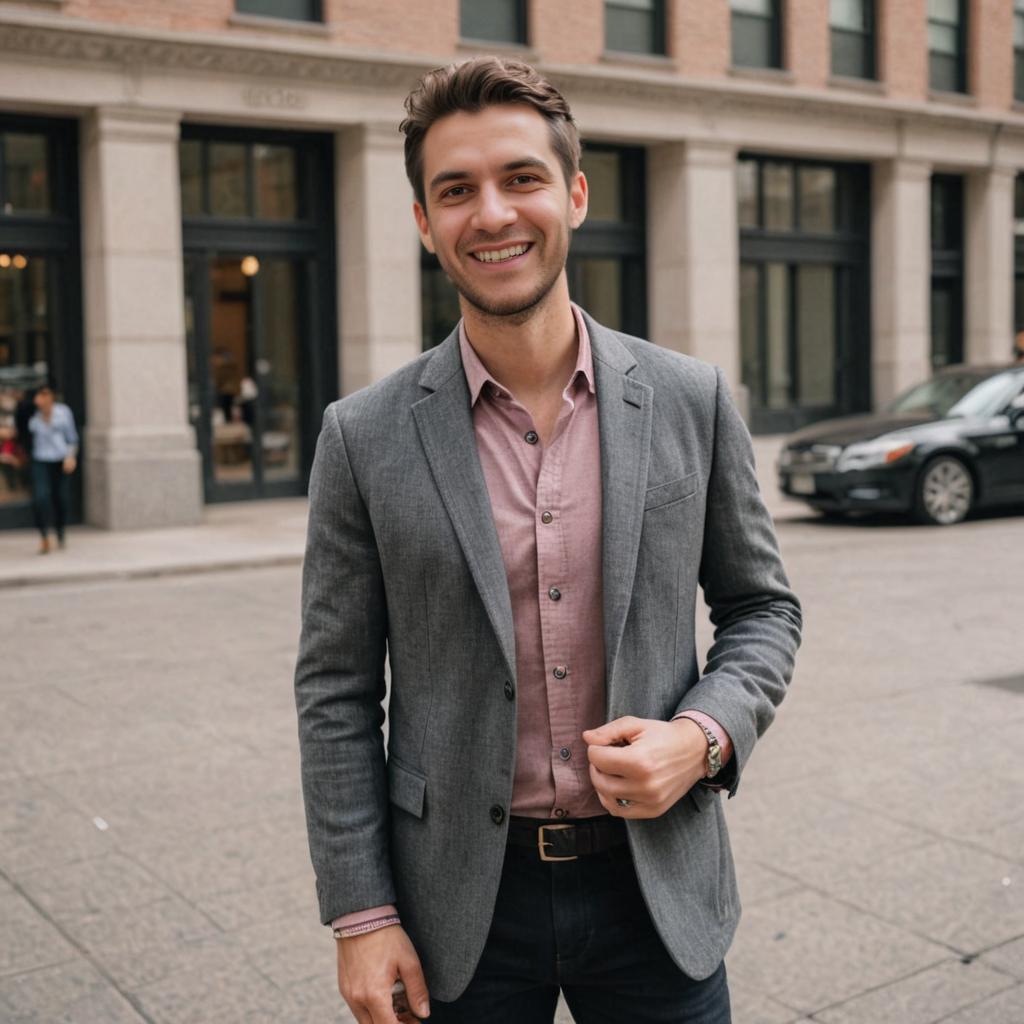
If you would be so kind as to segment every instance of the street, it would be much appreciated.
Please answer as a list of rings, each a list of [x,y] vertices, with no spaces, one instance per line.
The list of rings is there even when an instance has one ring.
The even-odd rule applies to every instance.
[[[0,729],[0,1020],[178,1024],[349,1020],[335,988],[333,942],[317,918],[300,795],[292,675],[298,630],[299,570],[281,566],[152,578],[23,586],[0,590],[0,613],[6,632]],[[777,524],[786,565],[805,610],[805,640],[791,692],[747,768],[739,792],[727,807],[745,913],[728,960],[736,1024],[775,1024],[811,1020],[831,1024],[1021,1024],[1024,1009],[1024,655],[1019,587],[1024,579],[1024,516],[993,516],[945,530],[893,523],[837,524],[798,514]]]

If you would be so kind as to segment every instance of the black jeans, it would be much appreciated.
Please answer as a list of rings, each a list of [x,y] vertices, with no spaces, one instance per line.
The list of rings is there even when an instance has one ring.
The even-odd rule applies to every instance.
[[[68,514],[68,475],[63,472],[63,463],[58,461],[53,462],[38,460],[32,460],[32,474],[33,511],[36,527],[45,539],[49,530],[52,510],[57,537],[63,540]]]
[[[494,917],[482,957],[466,992],[451,1004],[431,1000],[430,1024],[551,1024],[560,988],[577,1024],[731,1024],[731,1015],[724,961],[710,977],[698,982],[685,975],[670,958],[654,928],[635,874],[628,844],[566,862],[541,862],[535,850],[508,847]]]

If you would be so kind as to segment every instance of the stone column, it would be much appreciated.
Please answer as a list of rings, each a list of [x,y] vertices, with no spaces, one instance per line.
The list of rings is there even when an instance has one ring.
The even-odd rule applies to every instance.
[[[930,277],[931,273],[930,204],[931,166],[924,162],[899,159],[875,163],[872,176],[871,273],[872,305],[872,372],[874,404],[882,405],[907,387],[927,377],[930,371]]]
[[[972,363],[1000,363],[1009,361],[1013,342],[1014,226],[1014,192],[1015,168],[999,166],[970,174],[966,178],[965,253],[965,361]]]
[[[649,334],[652,341],[721,366],[742,410],[746,411],[748,400],[740,379],[738,296],[739,262],[736,198],[736,149],[731,145],[703,142],[688,142],[652,146],[648,152],[648,250]]]
[[[194,524],[200,520],[202,507],[201,462],[188,416],[178,144],[179,116],[135,109],[99,108],[86,118],[82,141],[82,218],[87,414],[85,445],[86,518],[92,525],[120,529]]]
[[[403,137],[393,126],[368,124],[345,129],[336,136],[336,173],[338,260],[340,307],[340,391],[346,395],[375,381],[419,355],[422,350],[420,287],[420,244],[412,213],[413,194],[404,172]]]

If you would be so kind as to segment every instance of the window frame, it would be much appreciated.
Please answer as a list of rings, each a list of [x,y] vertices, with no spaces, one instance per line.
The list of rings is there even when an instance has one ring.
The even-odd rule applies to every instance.
[[[730,60],[732,68],[782,70],[784,66],[783,41],[783,9],[781,0],[769,0],[771,7],[771,14],[767,16],[737,10],[730,5]],[[735,47],[735,27],[737,19],[749,21],[769,22],[771,30],[769,36],[771,47],[768,63],[737,63]]]
[[[516,21],[517,39],[493,39],[468,34],[464,31],[463,22],[463,11],[468,1],[479,7],[480,0],[460,0],[459,9],[459,39],[464,42],[481,42],[490,44],[527,47],[529,43],[529,21],[526,0],[514,0]]]
[[[956,69],[956,87],[951,90],[936,85],[933,80],[931,61],[933,56],[949,57],[949,54],[942,54],[928,46],[929,70],[929,91],[941,93],[968,94],[967,54],[968,6],[966,0],[957,0],[958,19],[955,26],[957,38]],[[953,24],[945,20],[932,17],[929,12],[926,21],[927,30],[933,25],[949,27]]]
[[[311,15],[307,17],[297,17],[291,14],[277,13],[268,13],[264,11],[255,11],[244,9],[242,5],[248,0],[234,0],[235,13],[246,17],[278,19],[287,22],[293,22],[301,24],[322,24],[324,20],[323,0],[307,0],[311,8]]]
[[[861,0],[867,25],[864,30],[855,30],[834,25],[832,21],[830,4],[829,26],[830,30],[830,71],[833,76],[851,78],[862,80],[877,80],[877,31],[876,6],[874,0]],[[852,75],[844,71],[837,72],[835,68],[836,44],[837,35],[841,37],[858,37],[865,41],[865,63],[860,73]]]
[[[665,0],[653,0],[653,50],[642,50],[625,49],[609,45],[608,22],[608,14],[609,8],[635,11],[636,9],[620,3],[615,0],[605,0],[603,7],[604,21],[604,50],[608,53],[618,55],[622,54],[640,56],[663,57],[668,55],[667,44],[667,13]]]
[[[1014,0],[1013,15],[1013,70],[1014,84],[1013,97],[1016,102],[1024,102],[1024,0]],[[1018,42],[1018,25],[1020,29],[1021,38]]]

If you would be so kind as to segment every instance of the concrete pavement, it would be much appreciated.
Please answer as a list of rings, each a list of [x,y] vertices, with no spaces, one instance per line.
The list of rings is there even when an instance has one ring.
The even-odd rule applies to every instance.
[[[305,519],[302,501],[210,508],[206,525],[184,535],[71,533],[68,551],[43,558],[11,555],[27,534],[0,537],[0,615],[7,628],[0,702],[0,1022],[180,1024],[349,1020],[334,990],[331,941],[317,920],[299,793],[291,678],[298,627],[298,567]],[[1016,633],[1017,581],[1024,577],[1024,517],[996,516],[943,531],[881,522],[842,526],[814,519],[768,492],[790,576],[805,606],[807,632],[792,691],[750,762],[739,795],[726,804],[745,912],[729,961],[736,1024],[938,1024],[1022,1024],[1024,1016],[1024,655]],[[24,562],[69,566],[80,552],[79,570],[61,582]],[[762,476],[774,451],[762,441]]]

